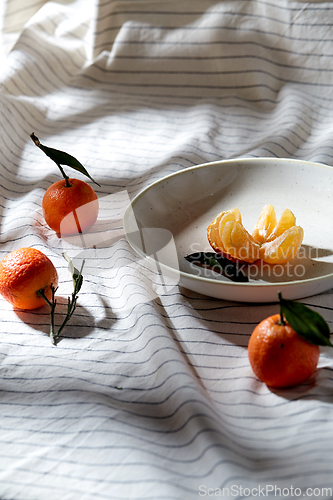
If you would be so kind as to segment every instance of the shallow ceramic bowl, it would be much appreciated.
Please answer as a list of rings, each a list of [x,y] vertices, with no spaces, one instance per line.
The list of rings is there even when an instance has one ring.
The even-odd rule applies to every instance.
[[[155,264],[160,272],[181,286],[199,293],[222,299],[246,302],[277,302],[277,294],[280,290],[284,298],[295,299],[313,295],[326,291],[333,286],[333,219],[331,210],[333,205],[333,168],[326,165],[291,159],[260,158],[232,160],[209,163],[189,168],[163,178],[151,185],[136,196],[125,212],[124,227],[128,241],[140,256]],[[251,232],[265,204],[274,204],[278,218],[286,207],[296,215],[296,223],[304,228],[304,240],[298,256],[286,265],[271,266],[260,262],[242,268],[249,278],[249,283],[235,283],[220,275],[186,262],[185,255],[200,251],[211,251],[206,234],[208,226],[220,212],[238,207],[241,213],[244,227]]]

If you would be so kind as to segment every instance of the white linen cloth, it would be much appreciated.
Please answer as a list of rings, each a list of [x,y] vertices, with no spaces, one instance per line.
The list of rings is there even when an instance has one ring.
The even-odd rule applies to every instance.
[[[60,274],[58,325],[64,316],[66,296],[72,292],[71,278],[61,252],[65,251],[79,263],[85,257],[84,282],[76,311],[56,348],[48,339],[49,308],[21,313],[1,299],[0,390],[0,500],[120,500],[189,500],[205,497],[239,498],[309,496],[333,498],[332,351],[323,348],[315,378],[295,389],[272,391],[256,379],[247,360],[247,342],[256,323],[278,311],[277,305],[240,304],[217,300],[177,287],[157,297],[151,292],[159,281],[127,244],[122,228],[122,216],[129,200],[146,186],[166,175],[196,164],[237,157],[291,157],[333,165],[333,8],[331,2],[248,0],[211,1],[105,0],[4,0],[1,8],[2,59],[0,83],[1,121],[1,258],[16,247],[32,246],[48,254]],[[102,187],[96,187],[101,207],[98,221],[90,234],[70,242],[58,238],[44,223],[40,204],[44,191],[61,176],[56,166],[28,138],[33,131],[44,145],[66,151],[80,160]],[[332,292],[302,300],[323,315],[330,326],[333,319]],[[69,174],[86,180],[80,173]]]

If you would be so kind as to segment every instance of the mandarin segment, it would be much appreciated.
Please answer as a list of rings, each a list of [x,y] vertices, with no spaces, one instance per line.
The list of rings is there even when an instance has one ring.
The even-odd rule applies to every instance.
[[[229,221],[223,226],[222,237],[222,243],[228,254],[234,259],[251,263],[259,259],[259,246],[249,233],[246,230],[241,223],[234,221]]]
[[[285,209],[277,223],[275,210],[273,205],[266,205],[263,209],[256,224],[251,235],[245,228],[242,223],[241,215],[238,208],[227,211],[221,212],[208,227],[207,232],[208,241],[214,250],[230,259],[250,263],[252,263],[259,259],[270,264],[283,264],[296,256],[302,243],[304,235],[304,231],[300,226],[296,226],[296,219],[293,213],[289,209]]]
[[[229,211],[221,212],[208,227],[207,232],[208,241],[214,250],[219,253],[223,254],[227,253],[225,248],[221,239],[221,235],[225,224],[230,221],[235,221],[241,223],[241,215],[239,210],[237,207]]]
[[[213,222],[208,226],[207,233],[207,237],[209,242],[213,249],[217,252],[223,252],[223,246],[222,242],[220,238],[219,226],[219,222],[225,212],[222,212],[219,216],[215,218]]]
[[[292,212],[288,209],[285,209],[283,212],[279,221],[275,227],[272,233],[266,238],[266,242],[272,241],[273,240],[281,235],[287,230],[291,228],[296,225],[296,218]]]
[[[252,236],[257,242],[261,244],[266,241],[269,236],[273,231],[277,224],[277,220],[275,210],[273,205],[269,204],[264,207],[254,228],[252,232]]]
[[[303,240],[304,230],[299,226],[294,226],[286,231],[275,239],[262,245],[260,249],[260,258],[264,261],[270,264],[283,264],[296,256]]]

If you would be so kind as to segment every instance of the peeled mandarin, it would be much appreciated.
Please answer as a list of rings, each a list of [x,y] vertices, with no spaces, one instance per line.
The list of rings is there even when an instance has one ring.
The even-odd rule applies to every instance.
[[[230,259],[250,263],[252,263],[259,259],[270,264],[283,264],[296,256],[302,243],[304,235],[304,231],[301,227],[296,225],[296,219],[293,213],[289,209],[285,209],[281,217],[278,222],[276,217],[275,210],[273,205],[266,205],[263,209],[255,226],[251,234],[247,231],[243,225],[240,213],[238,207],[228,211],[221,212],[208,227],[207,232],[208,241],[214,250]]]

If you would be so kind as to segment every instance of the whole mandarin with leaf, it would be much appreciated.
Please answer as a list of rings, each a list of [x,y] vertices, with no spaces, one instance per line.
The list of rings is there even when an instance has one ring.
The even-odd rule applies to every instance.
[[[293,330],[288,323],[280,324],[280,315],[276,314],[267,318],[258,324],[252,334],[248,346],[248,354],[250,363],[254,372],[260,380],[269,386],[279,388],[297,385],[308,379],[315,372],[319,358],[319,347],[310,343]]]
[[[42,202],[43,215],[46,222],[50,228],[60,235],[65,236],[73,235],[86,232],[94,225],[98,217],[99,207],[98,198],[96,193],[90,185],[80,179],[68,178],[68,186],[64,179],[57,181],[48,188],[44,195]]]
[[[56,288],[58,284],[58,274],[56,269],[50,259],[42,252],[36,249],[28,247],[24,247],[13,251],[6,255],[0,262],[0,293],[3,297],[7,301],[17,308],[30,310],[45,306],[45,301],[40,292],[42,291],[49,300],[52,296],[51,284]]]
[[[33,132],[30,136],[35,145],[41,149],[48,157],[56,163],[63,177],[63,179],[52,184],[47,190],[43,198],[42,205],[44,219],[50,228],[56,232],[59,236],[65,236],[76,235],[88,231],[95,223],[98,217],[99,207],[97,194],[91,186],[85,182],[74,178],[69,178],[64,171],[61,165],[66,165],[80,172],[90,178],[95,184],[99,185],[90,175],[83,165],[75,158],[67,153],[42,145]]]
[[[280,314],[276,314],[265,319],[258,324],[251,335],[248,346],[248,355],[251,366],[254,372],[261,381],[272,387],[281,388],[294,386],[306,381],[315,371],[318,363],[320,353],[319,346],[321,345],[333,347],[330,341],[330,333],[328,325],[320,315],[303,304],[289,300],[283,299],[279,292]]]

